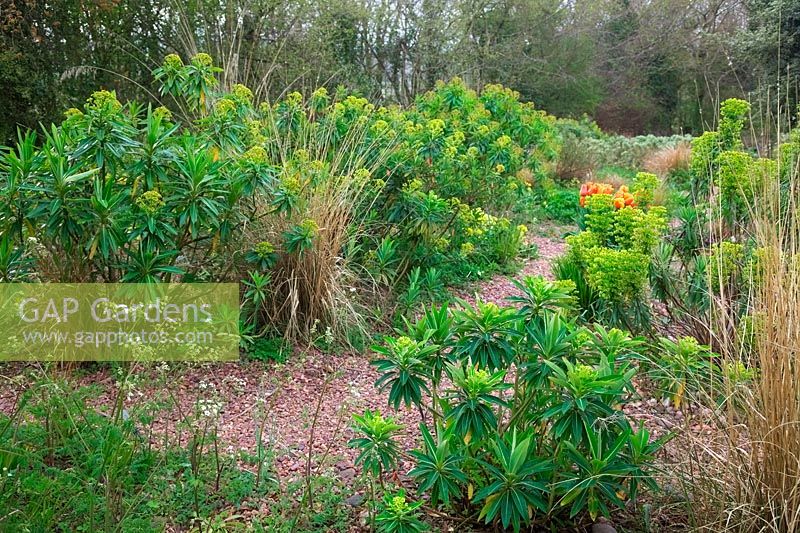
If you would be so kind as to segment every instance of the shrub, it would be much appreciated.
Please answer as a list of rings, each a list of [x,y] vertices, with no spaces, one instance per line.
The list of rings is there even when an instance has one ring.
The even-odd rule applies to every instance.
[[[576,223],[578,216],[578,212],[579,194],[572,188],[562,188],[554,187],[545,191],[544,194],[542,209],[545,217],[560,223],[572,224]]]
[[[420,493],[429,493],[431,502],[451,513],[468,516],[474,513],[487,523],[518,531],[525,527],[555,525],[561,516],[608,516],[614,507],[625,507],[625,498],[635,498],[640,485],[658,489],[652,478],[652,461],[665,440],[651,441],[646,429],[633,430],[621,408],[628,396],[635,370],[631,365],[642,344],[618,330],[580,328],[574,323],[572,285],[528,277],[518,285],[523,294],[513,300],[520,308],[501,308],[495,305],[478,303],[476,307],[453,311],[453,332],[447,335],[440,327],[434,337],[430,311],[416,323],[408,323],[408,337],[422,338],[422,343],[449,361],[442,367],[449,380],[439,379],[435,357],[420,356],[414,374],[424,382],[434,401],[411,399],[423,412],[422,447],[411,454],[415,465],[409,474],[417,481]],[[378,381],[378,386],[400,378],[394,367],[382,369],[383,361],[376,362],[385,373]],[[400,343],[411,347],[413,342],[387,337],[385,352]],[[513,382],[505,377],[517,368]],[[452,314],[443,307],[435,313]]]
[[[694,206],[684,206],[676,211],[678,225],[668,241],[659,247],[658,259],[650,270],[655,296],[662,301],[674,327],[719,350],[730,334],[715,339],[712,331],[720,329],[714,322],[721,320],[728,323],[724,328],[734,331],[747,308],[745,301],[759,272],[752,268],[756,263],[757,252],[752,245],[753,235],[750,228],[752,216],[759,208],[761,202],[760,193],[767,184],[782,182],[777,162],[769,159],[757,159],[744,150],[741,135],[750,106],[742,100],[727,100],[721,104],[718,131],[706,132],[692,142],[691,191]]]
[[[587,251],[589,256],[586,273],[590,285],[598,292],[599,296],[611,303],[618,304],[626,304],[640,299],[644,296],[648,281],[648,270],[650,259],[647,255],[635,251],[604,248],[597,247]]]
[[[643,167],[648,168],[645,163],[661,151],[665,152],[686,144],[692,137],[688,135],[659,136],[649,135],[630,137],[619,135],[610,135],[603,133],[595,123],[585,119],[578,121],[570,119],[559,119],[556,124],[562,140],[562,147],[556,172],[561,179],[576,179],[583,180],[599,173],[606,168],[614,168],[626,171],[635,171]]]
[[[659,348],[652,362],[653,368],[649,375],[656,384],[656,393],[671,400],[676,409],[680,409],[684,403],[684,399],[688,397],[696,402],[702,402],[701,394],[711,395],[710,388],[718,371],[713,359],[714,355],[710,350],[708,346],[700,345],[696,339],[687,336],[674,341],[663,337],[660,341]]]
[[[579,301],[585,319],[603,318],[632,329],[644,329],[649,322],[648,283],[653,252],[667,226],[665,208],[648,204],[658,183],[657,176],[639,172],[634,181],[632,194],[626,185],[616,190],[608,184],[590,182],[582,185],[580,193],[583,232],[566,238],[568,249],[566,257],[555,265],[554,272],[558,278],[572,281],[579,290]]]
[[[637,203],[641,205],[652,205],[654,200],[654,195],[660,184],[658,176],[654,174],[643,172],[638,172],[633,181],[632,188],[632,192],[635,197]]]
[[[35,132],[21,133],[16,147],[0,150],[0,229],[3,235],[2,276],[10,281],[29,279],[72,281],[218,281],[260,278],[259,304],[245,303],[252,311],[247,326],[257,335],[271,328],[292,339],[309,338],[316,323],[342,338],[365,327],[351,288],[373,289],[356,275],[377,266],[377,279],[385,288],[418,267],[447,283],[512,263],[523,244],[525,229],[490,213],[504,211],[526,194],[531,182],[546,174],[556,155],[558,144],[552,117],[519,100],[517,92],[492,84],[477,94],[457,79],[438,85],[409,108],[376,107],[364,98],[318,89],[307,99],[295,91],[275,103],[256,102],[250,89],[239,84],[224,92],[216,78],[220,71],[207,54],[199,54],[186,63],[172,53],[154,73],[163,94],[172,96],[180,112],[121,102],[115,92],[97,91],[82,108],[68,111],[63,122],[44,131],[40,147]]]
[[[707,195],[708,187],[712,182],[713,166],[715,161],[721,150],[719,135],[717,131],[708,131],[692,140],[691,151],[691,169],[693,177],[693,188],[697,195]]]

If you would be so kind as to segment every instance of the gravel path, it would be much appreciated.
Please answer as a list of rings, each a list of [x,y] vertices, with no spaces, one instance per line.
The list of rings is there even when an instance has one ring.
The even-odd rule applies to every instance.
[[[565,250],[565,244],[563,240],[542,236],[531,236],[527,242],[537,245],[538,253],[537,258],[526,261],[519,272],[515,277],[520,278],[540,275],[552,280],[551,264],[553,259],[563,254]],[[513,285],[511,277],[499,275],[479,285],[476,290],[466,290],[458,291],[457,295],[470,303],[474,304],[476,292],[483,302],[491,302],[501,305],[507,305],[506,298],[512,295],[517,295],[520,291]]]

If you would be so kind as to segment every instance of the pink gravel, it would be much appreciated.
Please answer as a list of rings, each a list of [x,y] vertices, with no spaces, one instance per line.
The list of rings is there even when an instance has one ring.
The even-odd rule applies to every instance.
[[[537,246],[538,250],[537,258],[525,262],[519,273],[512,278],[500,275],[494,277],[490,280],[480,283],[476,289],[457,291],[458,296],[471,304],[475,302],[476,293],[483,302],[490,302],[500,305],[508,305],[506,298],[513,295],[519,295],[519,290],[512,284],[512,279],[521,279],[527,276],[542,276],[548,279],[552,279],[552,261],[564,253],[566,246],[563,240],[539,236],[533,236],[528,239],[528,242]]]

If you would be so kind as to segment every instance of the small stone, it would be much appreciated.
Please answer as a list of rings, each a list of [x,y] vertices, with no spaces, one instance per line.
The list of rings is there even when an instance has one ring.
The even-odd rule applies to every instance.
[[[345,499],[345,504],[346,504],[352,507],[357,507],[361,505],[365,499],[363,495],[359,494],[355,494]]]
[[[603,522],[599,522],[592,525],[592,533],[616,533],[616,530],[611,524]]]
[[[339,475],[340,479],[344,482],[350,482],[355,478],[356,474],[356,470],[353,468],[347,468],[342,470]]]

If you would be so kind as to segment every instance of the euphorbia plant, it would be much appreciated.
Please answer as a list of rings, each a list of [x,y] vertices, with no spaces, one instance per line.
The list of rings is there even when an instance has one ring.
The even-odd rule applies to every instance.
[[[542,419],[549,421],[552,425],[551,430],[555,439],[568,441],[577,447],[588,442],[590,434],[595,431],[597,421],[602,419],[613,420],[616,412],[611,402],[622,395],[636,371],[630,370],[624,374],[611,372],[603,374],[593,367],[564,360],[563,366],[547,360],[546,364],[552,369],[551,381],[557,394],[551,399],[552,406],[541,415]],[[623,430],[626,425],[623,417],[618,417]]]
[[[469,444],[473,439],[479,440],[487,434],[497,428],[498,422],[496,411],[508,405],[499,394],[511,386],[504,382],[505,372],[499,371],[491,373],[468,364],[464,368],[460,364],[448,365],[448,373],[455,387],[448,392],[447,397],[450,406],[445,416],[446,421],[453,424],[456,432],[463,440],[465,444]]]
[[[515,532],[519,532],[523,524],[527,524],[534,513],[546,513],[549,507],[547,481],[553,468],[552,462],[543,457],[536,456],[532,435],[518,435],[516,430],[508,433],[506,438],[496,437],[491,440],[492,448],[491,463],[487,463],[488,483],[485,487],[475,494],[474,501],[478,503],[483,502],[479,517],[485,520],[487,524],[498,519],[504,528],[512,527]]]
[[[495,303],[483,303],[478,301],[474,309],[457,310],[454,314],[455,320],[454,327],[455,337],[454,356],[462,358],[467,358],[480,368],[485,368],[491,370],[507,367],[515,358],[517,351],[515,345],[520,338],[518,313],[515,309],[498,307]]]
[[[462,494],[462,487],[468,483],[467,475],[463,471],[464,456],[459,453],[455,435],[455,425],[445,427],[437,426],[435,438],[425,424],[421,424],[420,429],[423,439],[423,448],[419,450],[414,450],[410,452],[416,461],[416,465],[408,474],[417,480],[420,492],[430,492],[431,500],[434,506],[441,502],[446,505],[452,500],[460,498]]]
[[[659,180],[650,174],[640,173],[634,181],[633,192],[623,185],[615,194],[611,186],[601,187],[597,184],[583,185],[581,200],[582,209],[581,233],[567,238],[569,252],[557,265],[557,274],[581,288],[583,311],[587,317],[601,317],[607,321],[634,330],[645,330],[651,318],[647,298],[649,270],[654,250],[666,228],[666,211],[663,207],[649,205]]]
[[[652,360],[652,369],[649,376],[656,381],[658,392],[671,400],[676,409],[680,409],[685,403],[685,399],[688,395],[690,399],[695,395],[701,393],[710,393],[709,388],[718,376],[719,370],[714,361],[715,354],[706,346],[699,344],[696,339],[686,336],[675,341],[661,337],[659,349]]]
[[[402,402],[407,407],[413,405],[422,410],[422,393],[430,393],[426,377],[431,374],[429,370],[430,360],[439,348],[435,345],[426,344],[427,338],[420,341],[415,341],[404,335],[396,339],[386,338],[386,346],[373,346],[373,349],[384,357],[371,363],[383,374],[376,384],[381,391],[389,387],[389,403],[397,410]]]
[[[362,415],[354,415],[354,429],[361,435],[350,440],[348,445],[359,451],[355,464],[362,467],[363,471],[382,481],[383,475],[396,467],[400,452],[398,445],[394,439],[396,434],[402,427],[390,417],[383,417],[380,413],[368,410]]]
[[[409,326],[409,332],[423,345],[435,336],[438,351],[452,361],[444,367],[452,385],[436,403],[444,418],[422,423],[423,447],[410,453],[416,463],[410,474],[419,484],[420,492],[429,494],[431,504],[467,516],[476,516],[499,527],[519,529],[556,523],[563,507],[571,517],[586,512],[592,519],[635,498],[640,486],[658,489],[651,477],[654,456],[668,438],[654,442],[645,428],[634,432],[621,406],[632,396],[631,381],[643,343],[619,330],[590,329],[577,325],[562,285],[532,278],[521,285],[524,295],[514,299],[523,309],[503,309],[479,303],[473,308],[454,312],[453,333],[445,331],[444,307],[437,310],[429,328],[426,317]],[[496,357],[494,365],[477,363],[465,347],[478,338],[480,347],[494,347],[498,338],[510,343],[508,355]],[[417,366],[423,380],[432,381],[432,366]],[[396,380],[398,375],[394,365],[386,370],[386,380]],[[411,341],[396,341],[411,346]]]

